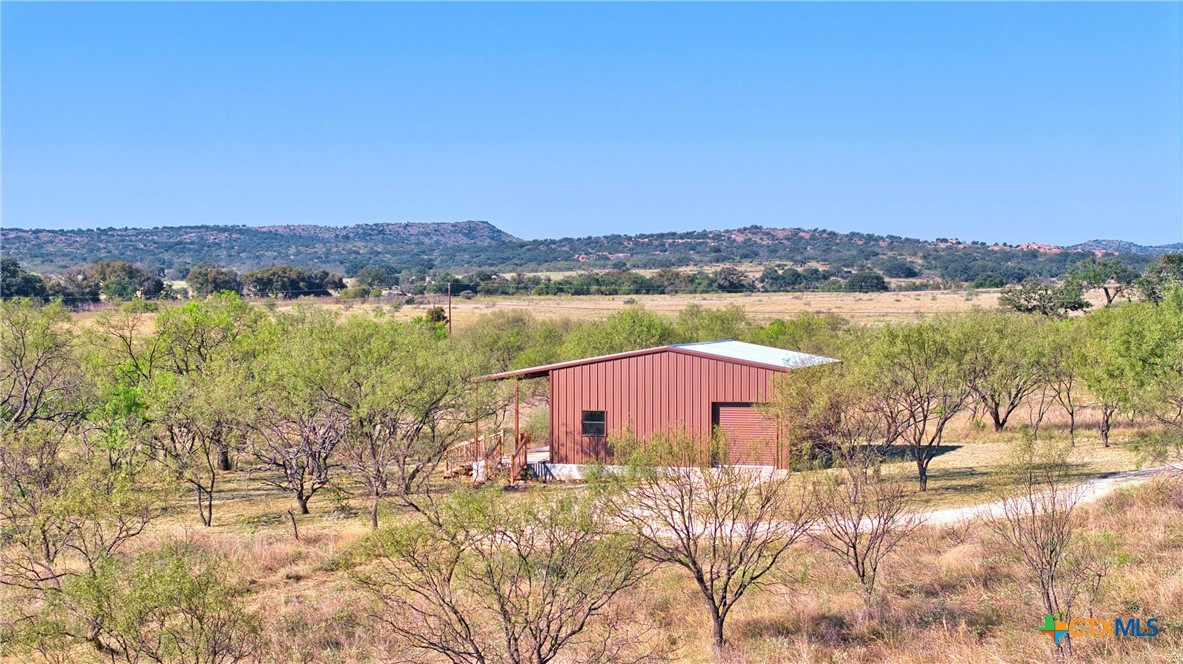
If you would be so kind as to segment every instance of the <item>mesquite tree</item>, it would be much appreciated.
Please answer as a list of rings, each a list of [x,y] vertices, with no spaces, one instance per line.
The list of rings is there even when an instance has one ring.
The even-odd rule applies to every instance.
[[[230,363],[207,366],[202,372],[182,375],[161,372],[150,384],[145,399],[149,406],[147,417],[151,422],[145,443],[153,457],[167,467],[177,478],[193,487],[199,515],[204,526],[212,526],[213,503],[218,477],[222,471],[220,461],[226,447],[236,441],[243,429],[243,412],[246,407],[241,398],[244,380],[239,368]]]
[[[31,298],[0,301],[0,433],[16,432],[38,422],[63,422],[76,419],[86,412],[80,396],[83,377],[75,351],[76,337],[70,327],[70,316],[60,302],[42,306]]]
[[[347,422],[339,457],[349,478],[362,487],[370,502],[370,525],[377,529],[380,501],[393,496],[418,509],[412,496],[426,492],[448,449],[468,434],[471,421],[472,398],[469,386],[472,358],[459,353],[435,325],[420,322],[404,323],[352,317],[338,323],[328,320],[314,322],[293,332],[296,339],[309,339],[317,350],[307,356],[304,366],[308,381],[318,385],[319,398],[342,413]]]
[[[807,532],[813,519],[809,496],[795,488],[788,476],[775,474],[761,468],[728,464],[711,467],[711,451],[685,434],[673,434],[635,445],[626,476],[606,474],[602,478],[603,500],[625,532],[635,538],[642,554],[655,563],[678,566],[694,580],[710,614],[715,649],[722,649],[725,641],[724,625],[732,609],[749,592],[762,586],[792,545]],[[629,441],[617,441],[618,449],[628,449]]]
[[[226,563],[194,548],[176,544],[139,552],[135,557],[107,557],[98,562],[93,573],[67,580],[62,593],[50,603],[52,610],[29,629],[34,645],[44,654],[57,654],[71,661],[78,655],[69,648],[82,635],[106,660],[132,662],[185,662],[216,664],[252,661],[260,630],[258,620],[245,612],[236,598],[238,591],[229,580]]]
[[[1076,321],[1069,320],[1055,324],[1043,340],[1045,347],[1044,379],[1046,387],[1068,417],[1068,429],[1070,444],[1075,445],[1077,415],[1086,405],[1082,374],[1082,365],[1086,358],[1083,346],[1082,325]]]
[[[958,329],[961,339],[965,376],[974,398],[990,417],[995,431],[1002,431],[1013,412],[1044,383],[1046,357],[1040,340],[1051,332],[1051,324],[1045,319],[1001,312],[975,312],[961,317],[954,324]]]
[[[9,586],[7,595],[22,612],[22,618],[14,626],[18,642],[23,640],[25,628],[64,617],[62,607],[69,604],[68,595],[72,585],[96,577],[104,561],[122,552],[158,512],[150,483],[127,468],[113,469],[86,443],[55,426],[43,424],[0,435],[0,526],[4,543],[0,548],[0,585]],[[74,643],[88,643],[103,651],[98,635],[100,623],[94,616],[82,613],[68,635]],[[31,629],[36,638],[43,630]]]
[[[442,655],[452,662],[505,661],[515,663],[543,664],[576,650],[576,661],[614,661],[627,619],[611,614],[612,601],[639,582],[647,570],[629,538],[607,532],[609,515],[593,502],[568,496],[555,500],[509,498],[496,489],[465,490],[430,506],[420,522],[377,533],[368,542],[376,563],[353,576],[379,602],[378,620],[411,648]],[[594,626],[599,633],[595,640],[583,638],[585,631]]]
[[[873,597],[881,563],[897,546],[924,521],[912,512],[913,502],[901,479],[883,472],[879,455],[871,447],[841,446],[835,460],[841,469],[838,473],[824,475],[813,484],[818,507],[818,526],[809,533],[812,540],[838,557],[856,576],[868,601]]]
[[[917,467],[920,491],[927,490],[928,466],[939,450],[947,424],[965,408],[971,397],[970,382],[962,360],[964,351],[960,336],[946,318],[913,324],[890,325],[876,331],[864,341],[862,354],[853,360],[858,378],[866,388],[871,406],[881,419],[889,438],[902,440],[909,448]]]
[[[157,333],[162,341],[162,364],[168,371],[180,375],[195,374],[203,371],[212,363],[229,359],[244,360],[250,351],[249,345],[242,342],[261,327],[263,316],[239,296],[231,293],[218,293],[204,300],[189,303],[182,306],[163,310],[156,320]],[[231,469],[230,440],[216,440],[218,470],[227,471]]]
[[[1075,559],[1073,546],[1078,525],[1073,515],[1080,496],[1080,488],[1070,482],[1070,469],[1066,461],[1066,451],[1052,446],[1038,447],[1031,444],[1019,444],[1009,468],[1012,489],[1001,497],[1001,517],[988,521],[988,525],[1004,544],[1018,555],[1037,590],[1045,613],[1061,618],[1070,614],[1074,602],[1083,587],[1084,578],[1074,566]]]
[[[1165,292],[1159,304],[1139,303],[1123,305],[1106,331],[1116,341],[1110,345],[1114,356],[1107,361],[1108,371],[1106,377],[1128,390],[1129,407],[1133,411],[1147,414],[1162,427],[1159,431],[1143,435],[1140,447],[1157,461],[1164,461],[1183,450],[1183,286]]]
[[[266,474],[262,476],[262,483],[292,494],[301,514],[309,514],[308,503],[314,494],[331,484],[334,452],[344,438],[347,424],[343,414],[332,408],[321,410],[315,407],[285,409],[267,404],[248,426],[252,435],[251,452],[265,471],[276,471],[274,475]]]
[[[847,448],[866,445],[881,454],[897,436],[886,429],[886,421],[879,412],[856,371],[856,365],[848,362],[839,362],[786,373],[776,377],[773,383],[773,395],[769,409],[781,428],[782,441],[789,445],[793,465],[827,465]],[[845,351],[836,354],[847,356]]]

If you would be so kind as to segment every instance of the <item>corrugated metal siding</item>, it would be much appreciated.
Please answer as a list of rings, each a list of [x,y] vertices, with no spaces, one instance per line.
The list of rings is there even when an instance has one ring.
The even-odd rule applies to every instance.
[[[583,463],[595,459],[606,459],[607,445],[604,438],[581,436],[581,417],[584,410],[605,410],[609,437],[626,429],[643,439],[656,433],[673,431],[682,428],[695,435],[709,437],[712,427],[712,406],[716,403],[758,403],[768,401],[771,381],[777,371],[722,360],[668,351],[608,360],[558,369],[550,372],[551,422],[551,455],[553,463]],[[776,449],[774,442],[770,458],[775,459]]]

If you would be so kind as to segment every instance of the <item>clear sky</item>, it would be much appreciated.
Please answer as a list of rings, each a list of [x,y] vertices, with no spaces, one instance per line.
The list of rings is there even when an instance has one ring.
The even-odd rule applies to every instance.
[[[2,211],[4,226],[52,228],[200,224],[348,223],[485,219],[522,238],[720,228],[757,224],[1008,242],[1071,243],[1098,237],[1159,244],[1183,240],[1183,14],[1180,4],[307,4],[25,4],[2,4]]]

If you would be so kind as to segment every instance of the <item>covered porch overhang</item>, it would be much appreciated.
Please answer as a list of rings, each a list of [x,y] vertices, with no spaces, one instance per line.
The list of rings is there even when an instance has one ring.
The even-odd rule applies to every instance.
[[[536,450],[532,451],[527,447],[533,442],[528,434],[523,434],[521,420],[521,381],[547,377],[552,369],[552,365],[531,368],[478,376],[472,379],[473,423],[472,455],[475,463],[484,463],[487,469],[489,461],[495,458],[499,464],[505,456],[509,458],[508,469],[510,482],[516,481],[526,465],[546,461]],[[513,380],[512,411],[513,415],[512,440],[508,450],[509,454],[505,455],[504,436],[500,433],[493,435],[493,446],[488,445],[488,437],[481,436],[480,387],[482,383],[499,382]],[[477,472],[474,466],[474,479],[477,479]]]

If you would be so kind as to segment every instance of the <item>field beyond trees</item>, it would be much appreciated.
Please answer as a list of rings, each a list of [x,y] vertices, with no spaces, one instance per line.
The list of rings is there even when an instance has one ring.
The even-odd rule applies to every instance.
[[[450,333],[445,309],[374,304],[251,303],[227,293],[175,305],[134,300],[114,309],[79,313],[25,299],[0,302],[0,428],[0,660],[18,662],[813,661],[1174,661],[1183,645],[1183,480],[1171,465],[1183,461],[1183,289],[1168,287],[1155,302],[1094,301],[1093,311],[1067,319],[999,311],[996,293],[779,294],[688,296],[486,298],[454,301]],[[508,422],[511,385],[470,391],[473,376],[632,349],[728,337],[842,359],[841,363],[786,373],[767,409],[789,432],[794,471],[775,479],[728,463],[677,432],[648,441],[614,440],[616,473],[594,473],[589,483],[542,483],[497,475],[478,488],[463,471],[456,449],[472,439],[474,415],[489,434]],[[1058,643],[1039,631],[1045,617],[1156,620],[1157,636],[1115,638],[1074,634]],[[545,381],[523,382],[524,428],[539,442],[547,437]],[[1082,500],[1081,483],[1141,468],[1162,468],[1095,500]],[[929,511],[966,507],[963,517],[924,523]]]

